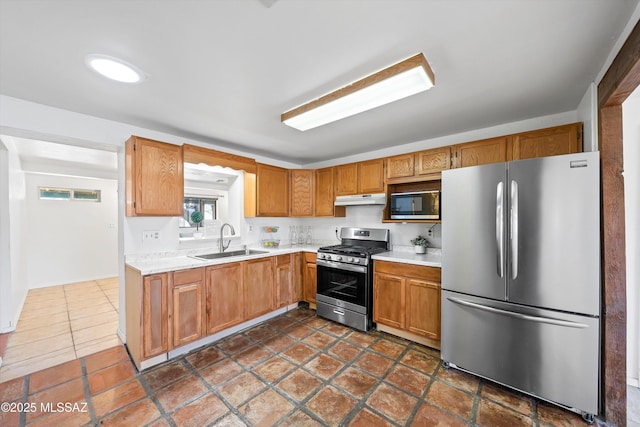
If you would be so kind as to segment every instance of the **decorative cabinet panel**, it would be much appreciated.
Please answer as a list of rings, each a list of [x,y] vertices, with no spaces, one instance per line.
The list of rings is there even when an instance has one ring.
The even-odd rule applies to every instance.
[[[506,136],[502,137],[494,138],[452,146],[452,151],[454,154],[453,168],[457,168],[494,163],[505,162],[508,160],[507,155],[507,147],[511,137]]]
[[[290,216],[296,217],[314,216],[314,170],[290,170],[290,189],[291,191]]]
[[[294,270],[292,262],[293,254],[288,254],[286,255],[280,255],[275,257],[276,264],[275,273],[276,284],[275,301],[275,309],[289,305],[293,302],[294,286]]]
[[[244,306],[243,265],[239,262],[234,262],[206,267],[206,316],[207,334],[211,334],[235,325],[244,321]]]
[[[269,312],[274,310],[274,271],[272,261],[272,257],[267,257],[243,262],[244,266],[244,289],[245,311],[245,321]]]
[[[289,171],[283,168],[257,163],[256,191],[256,202],[257,216],[268,217],[287,217],[289,214]]]
[[[429,340],[424,344],[435,345],[440,338],[441,272],[439,268],[375,260],[374,265],[374,321],[380,325],[384,325],[394,328],[390,333],[398,332],[404,337],[410,339],[413,337],[402,335],[405,331],[414,336],[423,337]]]
[[[559,155],[581,152],[583,148],[582,131],[582,123],[575,123],[567,125],[560,126],[528,132],[517,134],[513,136],[512,156],[514,160],[518,160],[532,158]]]
[[[292,302],[302,301],[304,297],[303,295],[304,283],[304,275],[303,271],[304,258],[303,253],[299,252],[292,255],[293,281],[293,295]]]
[[[143,277],[142,312],[142,341],[143,347],[142,358],[148,358],[165,352],[169,350],[168,332],[169,323],[168,318],[167,289],[168,290],[168,273],[162,273]]]
[[[171,312],[171,330],[173,347],[177,347],[199,339],[204,335],[203,330],[205,307],[205,268],[196,268],[193,269],[177,271],[172,273],[170,314]]]
[[[126,186],[126,216],[183,216],[184,187],[183,160],[183,147],[138,137],[132,135],[125,144]]]
[[[317,290],[316,277],[317,279],[316,263],[315,265],[317,255],[314,253],[309,253],[305,252],[304,255],[305,266],[304,271],[304,291],[303,289],[304,296],[304,300],[312,304],[316,304],[316,294]]]

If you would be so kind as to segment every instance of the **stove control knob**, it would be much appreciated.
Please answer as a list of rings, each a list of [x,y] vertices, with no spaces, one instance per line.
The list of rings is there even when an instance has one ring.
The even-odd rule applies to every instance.
[[[356,260],[352,257],[351,256],[348,260],[348,262],[355,262]]]
[[[322,254],[321,257],[323,259],[329,260],[331,259],[330,255],[326,254]]]
[[[356,258],[352,260],[354,261],[353,262],[357,264],[360,263],[361,259],[360,258]]]
[[[342,261],[342,256],[336,256],[335,260],[338,261]]]

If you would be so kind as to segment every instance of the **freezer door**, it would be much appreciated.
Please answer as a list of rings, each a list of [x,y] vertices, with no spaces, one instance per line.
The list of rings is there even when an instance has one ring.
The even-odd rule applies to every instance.
[[[599,340],[599,318],[575,315],[546,310],[528,308],[513,304],[472,297],[443,290],[442,297],[442,331],[441,354],[442,359],[470,372],[547,400],[558,403],[592,414],[598,414]]]
[[[512,162],[508,164],[509,214],[509,267],[507,297],[509,301],[534,306],[592,315],[600,315],[600,258],[599,153],[591,152]]]
[[[506,163],[500,163],[442,171],[442,288],[489,298],[504,300],[506,295],[506,234],[504,225],[506,220]]]

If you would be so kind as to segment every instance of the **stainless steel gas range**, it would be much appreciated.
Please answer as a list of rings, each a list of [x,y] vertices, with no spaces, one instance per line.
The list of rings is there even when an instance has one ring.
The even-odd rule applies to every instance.
[[[316,263],[317,269],[317,282],[316,307],[318,315],[352,327],[362,331],[368,331],[373,325],[372,313],[373,293],[373,276],[371,255],[389,250],[389,229],[378,229],[343,227],[340,233],[341,245],[323,247],[319,249]]]

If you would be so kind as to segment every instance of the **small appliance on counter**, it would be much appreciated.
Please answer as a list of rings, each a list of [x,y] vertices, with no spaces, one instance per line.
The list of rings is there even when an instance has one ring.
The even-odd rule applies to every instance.
[[[362,331],[369,331],[373,325],[373,272],[371,256],[375,254],[388,251],[390,234],[388,229],[378,229],[343,227],[340,231],[341,244],[332,246],[321,247],[318,251],[316,263],[317,269],[317,282],[316,309],[319,316],[347,325]]]

